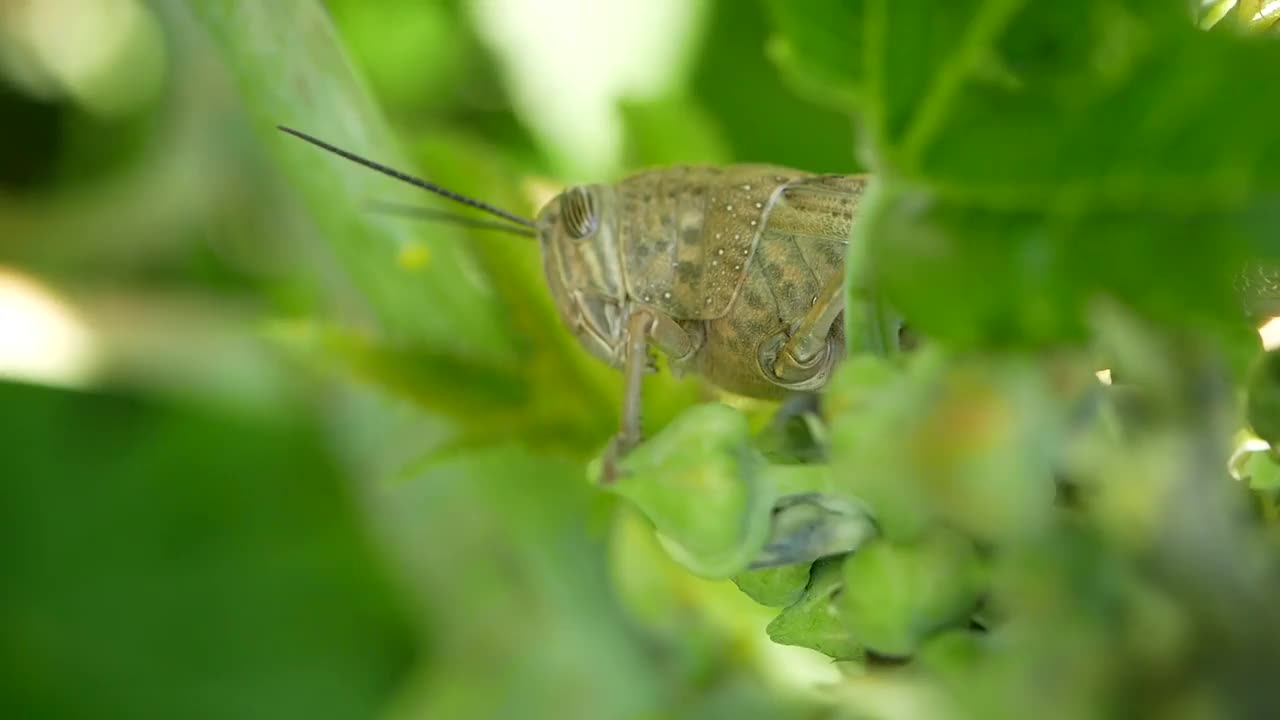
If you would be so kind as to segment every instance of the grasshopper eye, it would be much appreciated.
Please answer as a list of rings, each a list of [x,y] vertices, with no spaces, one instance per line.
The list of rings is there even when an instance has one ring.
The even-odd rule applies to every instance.
[[[595,196],[587,188],[575,187],[566,191],[561,198],[561,213],[562,221],[566,229],[571,236],[578,239],[585,238],[594,232],[598,223],[598,214]]]

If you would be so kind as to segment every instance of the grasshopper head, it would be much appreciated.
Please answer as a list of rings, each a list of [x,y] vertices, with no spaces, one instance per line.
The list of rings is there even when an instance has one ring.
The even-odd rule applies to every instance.
[[[496,230],[537,237],[541,246],[548,284],[561,317],[593,355],[617,367],[623,363],[626,292],[617,238],[616,197],[612,188],[604,185],[589,185],[570,188],[547,204],[534,221],[347,151],[297,130],[279,125],[280,130],[338,156],[409,184],[489,214],[503,222],[477,220],[431,210],[382,203],[382,209],[397,213],[452,221],[463,226]]]
[[[590,353],[613,366],[621,366],[623,358],[625,316],[623,311],[626,294],[620,257],[614,193],[608,185],[587,185],[569,188],[545,205],[536,218],[536,231],[541,247],[548,285],[562,319]]]

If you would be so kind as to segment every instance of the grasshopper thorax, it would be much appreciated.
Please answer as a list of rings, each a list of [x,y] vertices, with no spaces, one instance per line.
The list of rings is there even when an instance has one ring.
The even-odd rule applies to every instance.
[[[591,354],[616,367],[622,364],[624,355],[627,294],[619,244],[618,214],[616,210],[617,194],[611,186],[597,184],[571,187],[546,204],[536,217],[536,232],[540,244],[548,286],[562,319]]]

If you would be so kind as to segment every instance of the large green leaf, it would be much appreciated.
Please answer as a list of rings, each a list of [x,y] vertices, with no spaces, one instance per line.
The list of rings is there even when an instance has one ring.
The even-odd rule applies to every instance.
[[[1081,334],[1090,305],[1102,297],[1115,297],[1149,315],[1182,324],[1231,324],[1241,313],[1231,279],[1246,262],[1274,260],[1277,250],[1280,137],[1271,119],[1280,108],[1275,94],[1259,92],[1280,60],[1280,45],[1199,30],[1178,4],[1153,0],[1090,0],[1080,3],[1032,3],[1021,0],[967,0],[947,4],[867,0],[846,5],[865,20],[845,44],[848,53],[865,56],[863,88],[852,107],[863,122],[882,187],[866,207],[855,241],[868,248],[879,286],[924,333],[953,340],[1050,341]],[[797,15],[783,27],[795,48],[815,48],[813,62],[831,63],[830,32],[821,15]]]
[[[773,57],[798,85],[809,88],[815,96],[820,94],[828,103],[855,102],[865,83],[865,62],[867,54],[861,27],[866,23],[865,3],[842,0],[823,0],[819,2],[798,3],[785,0],[767,0],[767,5],[778,33],[771,48]]]
[[[718,0],[712,4],[700,58],[694,70],[691,89],[702,107],[716,120],[734,161],[763,161],[818,172],[853,172],[858,167],[853,156],[853,129],[845,111],[834,109],[833,96],[822,83],[810,79],[802,71],[779,73],[765,55],[772,45],[784,56],[790,47],[768,22],[765,3]],[[790,3],[802,14],[821,19],[821,13],[809,13],[803,8],[825,6],[827,2]],[[796,86],[805,89],[805,97],[797,97]]]

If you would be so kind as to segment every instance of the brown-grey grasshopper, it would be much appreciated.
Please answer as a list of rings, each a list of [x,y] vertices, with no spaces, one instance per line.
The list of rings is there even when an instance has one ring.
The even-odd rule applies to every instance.
[[[650,366],[650,346],[665,353],[674,372],[696,372],[721,389],[753,398],[778,399],[791,392],[814,391],[824,386],[845,351],[843,280],[848,239],[868,178],[862,175],[815,174],[772,165],[684,166],[642,171],[613,184],[573,186],[552,199],[530,220],[363,158],[283,126],[284,131],[349,160],[491,214],[512,225],[496,226],[538,238],[548,287],[563,321],[590,353],[625,372],[626,387],[621,428],[606,454],[605,479],[612,477],[615,460],[640,441],[641,379]]]

